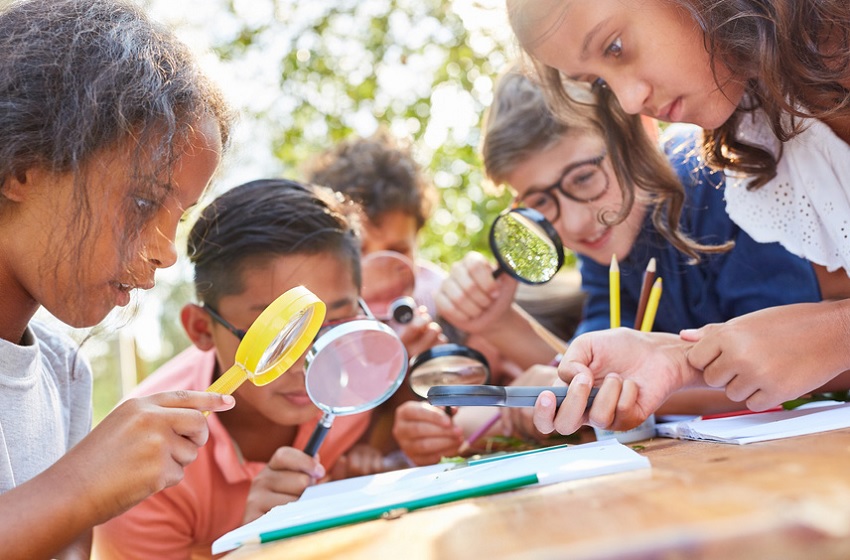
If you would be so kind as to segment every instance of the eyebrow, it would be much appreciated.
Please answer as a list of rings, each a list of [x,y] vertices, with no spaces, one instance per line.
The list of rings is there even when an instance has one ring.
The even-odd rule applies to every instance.
[[[587,33],[584,39],[579,57],[581,61],[585,61],[590,57],[589,49],[590,45],[604,26],[612,19],[610,17],[601,21]]]
[[[342,308],[348,305],[355,305],[355,300],[351,298],[342,298],[327,304],[327,308],[330,310],[334,310]]]

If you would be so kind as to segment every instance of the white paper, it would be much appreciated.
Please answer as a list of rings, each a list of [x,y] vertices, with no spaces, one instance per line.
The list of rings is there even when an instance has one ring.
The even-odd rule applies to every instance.
[[[329,519],[334,519],[378,508],[403,508],[405,503],[455,492],[469,491],[487,485],[535,474],[540,485],[650,467],[648,460],[615,440],[607,440],[588,444],[565,447],[512,457],[508,455],[498,460],[443,470],[439,467],[408,469],[359,478],[352,484],[336,486],[343,491],[316,495],[274,508],[262,517],[224,535],[213,543],[212,552],[218,554],[253,541],[261,534],[271,531]]]
[[[751,414],[722,418],[666,423],[657,425],[657,435],[665,437],[736,444],[744,444],[811,434],[850,427],[850,403],[815,403],[815,405],[789,410]]]

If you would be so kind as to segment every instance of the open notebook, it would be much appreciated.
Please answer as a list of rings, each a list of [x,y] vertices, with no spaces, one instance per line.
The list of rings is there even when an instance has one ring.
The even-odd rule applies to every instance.
[[[276,507],[260,518],[226,534],[213,543],[212,552],[218,554],[249,543],[266,542],[339,526],[395,515],[433,505],[530,486],[591,477],[649,467],[649,460],[613,439],[581,445],[556,447],[507,455],[465,463],[407,469],[319,485],[316,492],[305,493],[298,501]]]
[[[737,444],[745,444],[776,439],[805,435],[850,427],[850,404],[845,403],[837,404],[828,401],[827,403],[814,403],[798,409],[759,413],[704,420],[697,419],[678,422],[663,423],[656,426],[657,435],[665,437]]]

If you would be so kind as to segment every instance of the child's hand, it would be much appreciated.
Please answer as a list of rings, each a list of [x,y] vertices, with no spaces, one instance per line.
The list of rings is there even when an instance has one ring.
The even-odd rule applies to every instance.
[[[503,408],[501,421],[505,432],[526,439],[531,439],[542,441],[548,438],[548,434],[541,433],[534,425],[533,409],[523,407]],[[537,365],[531,367],[514,380],[510,385],[519,386],[550,386],[560,381],[556,367],[546,365]]]
[[[384,458],[383,454],[377,449],[367,444],[357,444],[349,450],[346,454],[339,458],[332,470],[330,480],[336,480],[379,473],[385,471]]]
[[[297,500],[308,486],[312,485],[325,476],[325,469],[316,457],[310,456],[300,450],[290,447],[279,447],[267,465],[252,481],[247,500],[243,523],[249,522],[260,517],[274,507]]]
[[[197,457],[198,448],[206,443],[209,433],[204,411],[223,411],[234,407],[234,397],[199,391],[173,391],[125,401],[117,407],[86,437],[66,454],[63,463],[72,470],[68,477],[81,487],[81,495],[86,495],[100,523],[123,512],[147,497],[182,480],[184,468]]]
[[[441,408],[435,407],[423,402],[407,401],[399,406],[395,412],[395,419],[393,427],[393,435],[398,443],[400,448],[415,465],[424,465],[435,464],[443,457],[456,456],[463,441],[463,433],[461,428],[453,424],[451,419]]]
[[[751,313],[731,320],[723,324],[708,325],[700,329],[682,331],[681,336],[685,341],[696,342],[686,356],[693,367],[703,371],[705,382],[712,387],[724,387],[727,396],[734,401],[745,401],[748,408],[755,411],[767,409],[816,389],[849,367],[846,346],[848,331],[847,302],[821,302],[779,306]]]
[[[438,313],[454,326],[468,333],[478,333],[497,323],[511,306],[517,286],[517,282],[504,273],[498,279],[494,278],[492,265],[479,253],[470,252],[460,261],[452,265],[449,277],[445,279],[435,297]]]
[[[407,351],[409,356],[413,357],[425,351],[438,344],[446,343],[447,339],[439,325],[432,320],[425,307],[421,306],[416,310],[413,318],[410,323],[398,325],[393,325]]]
[[[682,388],[704,386],[700,372],[690,366],[686,358],[690,344],[682,341],[675,335],[663,333],[645,333],[623,328],[589,333],[578,337],[571,343],[558,369],[558,376],[571,386],[564,401],[555,414],[555,399],[553,393],[545,392],[540,395],[534,408],[534,424],[543,434],[556,430],[562,434],[571,434],[584,424],[615,430],[626,430],[637,426],[651,414],[674,392]],[[593,386],[600,388],[590,408],[586,411],[587,399]]]

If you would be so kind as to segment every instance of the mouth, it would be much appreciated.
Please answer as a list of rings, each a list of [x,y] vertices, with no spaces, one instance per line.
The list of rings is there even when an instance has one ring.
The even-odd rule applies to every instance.
[[[681,119],[682,97],[680,96],[660,110],[656,116],[657,119],[668,122],[679,122]]]
[[[607,241],[609,239],[612,228],[609,227],[602,230],[596,234],[592,237],[585,238],[581,240],[581,243],[588,247],[592,249],[597,249],[603,246]]]

